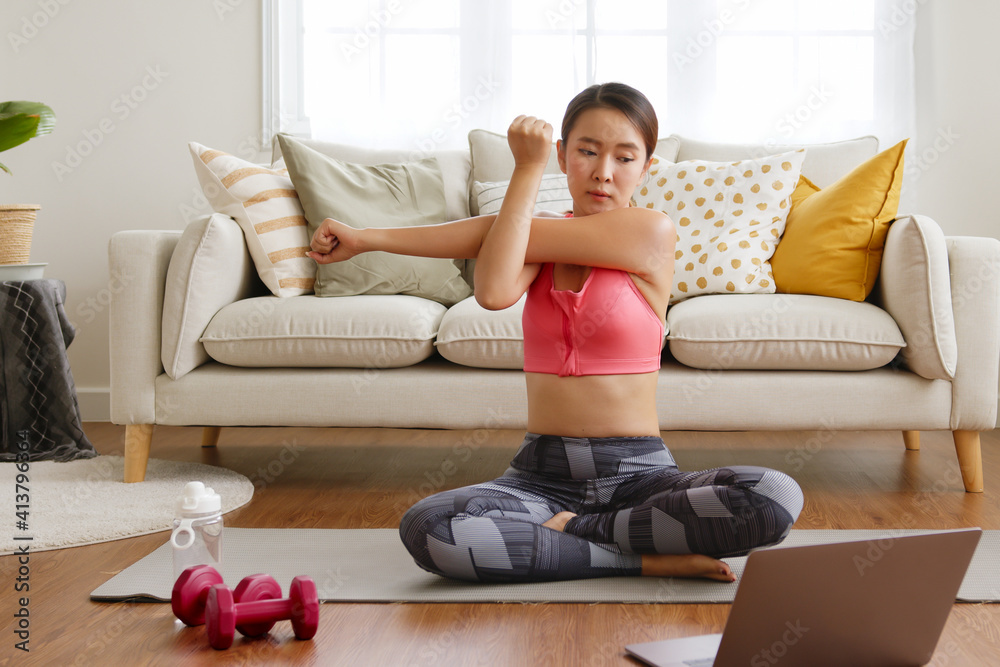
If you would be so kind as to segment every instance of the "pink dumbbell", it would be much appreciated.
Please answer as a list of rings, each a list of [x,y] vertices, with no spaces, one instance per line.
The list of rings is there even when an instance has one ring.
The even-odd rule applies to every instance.
[[[210,565],[199,565],[185,569],[173,586],[171,598],[172,610],[176,617],[189,626],[197,626],[205,623],[206,602],[210,588],[215,585],[223,585],[223,577]],[[281,588],[271,576],[263,574],[256,574],[245,578],[241,581],[233,595],[236,601],[254,601],[281,597]],[[269,626],[258,634],[267,633]]]
[[[232,645],[236,629],[246,636],[265,635],[278,620],[291,620],[295,635],[299,640],[311,639],[318,629],[319,604],[316,586],[312,579],[306,576],[297,576],[292,580],[288,599],[262,599],[254,601],[239,598],[224,585],[214,584],[209,590],[205,606],[206,628],[211,646],[216,649],[227,649]]]

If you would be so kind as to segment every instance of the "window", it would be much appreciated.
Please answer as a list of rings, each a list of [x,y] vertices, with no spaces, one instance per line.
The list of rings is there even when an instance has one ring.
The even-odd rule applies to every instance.
[[[457,0],[265,0],[265,132],[285,131],[371,147],[409,147],[417,152],[466,146],[468,130],[481,127],[502,133],[519,112],[540,116],[557,126],[570,97],[591,83],[618,79],[641,89],[655,104],[663,136],[672,133],[713,141],[793,143],[836,140],[874,133],[885,146],[913,134],[912,14],[890,0],[845,0],[835,3],[806,0]]]

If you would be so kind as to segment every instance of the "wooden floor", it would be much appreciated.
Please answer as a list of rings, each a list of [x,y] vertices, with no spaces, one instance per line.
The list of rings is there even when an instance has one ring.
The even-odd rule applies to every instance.
[[[224,653],[209,648],[202,628],[186,628],[173,618],[168,604],[111,604],[90,602],[91,590],[166,541],[166,532],[108,543],[34,554],[30,561],[30,654],[15,651],[12,631],[0,634],[0,665],[302,664],[367,666],[372,665],[636,665],[622,650],[627,643],[722,631],[729,605],[522,604],[323,604],[318,635],[311,641],[295,641],[289,623],[279,623],[266,639],[240,640]],[[246,474],[257,487],[251,503],[226,516],[227,527],[394,528],[406,507],[428,492],[479,482],[501,474],[524,433],[508,431],[435,431],[363,429],[224,429],[218,449],[200,449],[200,429],[157,427],[151,457],[219,465]],[[773,467],[792,474],[805,490],[806,504],[795,528],[1000,528],[1000,432],[983,434],[986,494],[964,493],[950,433],[922,433],[922,452],[905,452],[899,432],[663,433],[682,469],[702,469],[735,462]],[[932,664],[950,667],[1000,665],[1000,605],[955,604]],[[124,429],[105,423],[89,423],[85,429],[101,454],[123,454]],[[4,628],[8,626],[14,606],[15,556],[1,557]]]

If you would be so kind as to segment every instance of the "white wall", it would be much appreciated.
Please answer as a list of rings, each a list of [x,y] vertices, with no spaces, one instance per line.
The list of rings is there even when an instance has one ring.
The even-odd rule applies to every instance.
[[[915,151],[908,151],[910,161],[903,180],[915,181],[915,210],[935,218],[947,234],[1000,237],[1000,217],[992,200],[995,193],[997,170],[989,164],[1000,146],[1000,90],[996,73],[1000,62],[996,27],[1000,21],[1000,3],[979,1],[937,2],[921,0],[917,18],[916,51],[917,138]],[[914,0],[901,1],[901,5],[913,4]]]
[[[0,202],[40,204],[30,261],[47,263],[46,276],[64,280],[68,286],[67,313],[78,329],[69,355],[85,419],[108,419],[109,364],[107,302],[118,282],[108,272],[107,247],[112,233],[128,229],[181,229],[186,225],[185,212],[196,206],[197,184],[186,143],[192,140],[234,152],[260,139],[261,26],[259,0],[188,0],[151,2],[42,0],[4,0],[0,5],[0,24],[4,28],[0,45],[0,100],[26,99],[48,103],[57,114],[55,132],[0,154],[0,160],[14,171],[13,177],[0,174]]]
[[[249,157],[260,138],[260,0],[180,0],[173,2],[6,0],[0,6],[0,24],[6,29],[0,48],[0,99],[28,99],[49,103],[59,115],[55,133],[4,153],[0,159],[15,171],[13,178],[0,174],[0,202],[41,204],[31,261],[49,263],[46,275],[64,280],[68,287],[68,312],[79,332],[69,354],[85,419],[108,419],[109,358],[106,302],[118,283],[108,274],[107,243],[118,229],[183,229],[191,210],[199,208],[197,184],[186,144],[191,140]],[[1000,236],[994,209],[991,158],[1000,147],[1000,94],[993,76],[998,60],[994,26],[1000,24],[1000,3],[900,0],[900,7],[921,6],[917,14],[918,133],[914,155],[922,157],[915,193],[915,210],[935,217],[949,235]]]

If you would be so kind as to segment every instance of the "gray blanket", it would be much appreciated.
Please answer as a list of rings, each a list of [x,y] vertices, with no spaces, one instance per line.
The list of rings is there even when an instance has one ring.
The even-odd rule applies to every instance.
[[[75,331],[64,312],[65,284],[57,280],[32,280],[0,282],[0,433],[2,437],[0,461],[15,461],[19,452],[27,448],[29,461],[53,460],[60,461],[96,457],[97,453],[83,432],[75,387],[65,350],[75,337]]]

